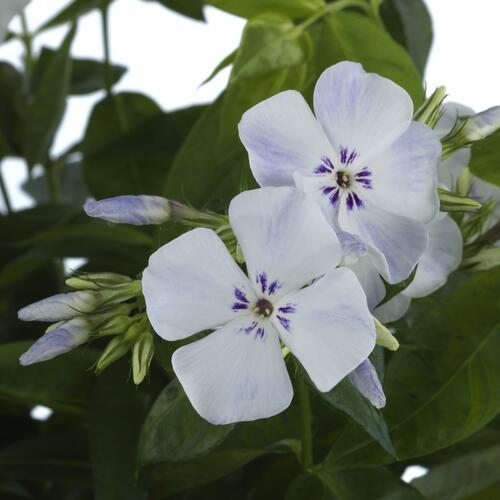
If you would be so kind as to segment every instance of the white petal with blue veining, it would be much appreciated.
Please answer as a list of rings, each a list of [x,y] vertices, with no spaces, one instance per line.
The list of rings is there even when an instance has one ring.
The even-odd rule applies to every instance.
[[[383,408],[386,403],[386,398],[379,378],[374,366],[368,358],[349,374],[349,379],[351,382],[364,397],[369,400],[372,405],[378,409]]]
[[[406,313],[409,307],[411,302],[411,298],[404,295],[400,293],[395,296],[385,303],[375,309],[374,315],[377,319],[383,323],[390,323],[398,320],[403,317]]]
[[[365,295],[354,274],[345,267],[332,271],[310,286],[285,297],[280,307],[293,307],[293,312],[287,315],[288,320],[285,325],[275,318],[273,320],[283,341],[303,366],[317,388],[323,392],[329,391],[348,374],[366,359],[375,346],[375,330],[373,321],[367,306]]]
[[[358,262],[348,267],[354,272],[366,295],[368,306],[371,312],[383,300],[386,294],[386,289],[382,279],[369,256],[367,256],[358,260]]]
[[[265,336],[261,338],[252,333],[246,334],[243,330],[250,325],[239,317],[201,340],[179,348],[174,354],[172,360],[174,370],[194,408],[204,418],[214,424],[224,424],[270,417],[286,409],[292,400],[293,388],[282,355],[277,333],[272,325],[267,323]]]
[[[178,340],[203,330],[217,327],[235,318],[235,312],[232,308],[236,300],[235,289],[243,292],[249,302],[254,298],[251,283],[234,261],[219,237],[212,230],[200,228],[188,232],[160,248],[150,257],[148,266],[144,272],[142,281],[143,291],[146,302],[148,316],[156,332],[162,337],[168,340]]]
[[[253,281],[264,272],[267,284],[278,282],[278,287],[273,293],[278,297],[288,292],[299,288],[330,271],[339,263],[341,256],[340,243],[315,202],[303,193],[293,188],[263,188],[241,193],[232,200],[229,209],[230,222],[241,246],[247,266],[248,274]]]

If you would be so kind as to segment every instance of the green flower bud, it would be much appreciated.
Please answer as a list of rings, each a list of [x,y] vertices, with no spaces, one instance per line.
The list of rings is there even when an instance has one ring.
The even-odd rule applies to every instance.
[[[442,113],[442,105],[446,95],[446,88],[443,86],[439,86],[428,99],[427,98],[414,115],[414,120],[421,122],[433,128],[435,127]]]
[[[132,355],[132,369],[134,384],[139,385],[147,375],[154,352],[154,342],[153,337],[150,331],[144,331],[134,345]]]
[[[91,273],[74,276],[71,277],[66,280],[66,284],[73,289],[82,290],[100,290],[131,282],[131,278],[127,276],[115,273],[109,273],[104,272],[100,273]]]
[[[481,204],[475,200],[443,189],[438,187],[438,191],[440,202],[440,210],[443,212],[473,212],[481,208]]]
[[[375,324],[376,332],[376,343],[392,351],[396,351],[399,347],[399,343],[395,337],[391,333],[379,320],[374,317],[373,318]]]

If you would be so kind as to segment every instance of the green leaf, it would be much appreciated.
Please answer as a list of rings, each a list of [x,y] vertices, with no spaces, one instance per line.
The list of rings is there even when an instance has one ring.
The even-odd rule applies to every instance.
[[[105,65],[104,62],[89,59],[71,58],[71,72],[70,83],[68,93],[71,95],[84,95],[104,89],[106,85]],[[47,68],[52,62],[57,53],[54,50],[44,47],[41,52],[35,66],[32,79],[34,87],[36,88],[39,80],[42,76]],[[126,71],[126,67],[119,65],[111,65],[111,82],[113,85],[119,81]]]
[[[252,18],[261,14],[272,12],[287,16],[293,19],[297,19],[309,17],[319,9],[325,6],[324,0],[226,0],[206,0],[206,3],[235,15],[248,18]]]
[[[442,289],[430,297],[414,301],[398,336],[403,348],[392,355],[387,366],[384,386],[388,403],[384,414],[398,457],[403,460],[429,454],[463,440],[483,427],[497,415],[500,409],[500,368],[496,354],[500,346],[500,326],[498,322],[498,297],[500,293],[500,267],[468,276],[459,273]],[[347,434],[344,439],[337,441],[331,450],[331,465],[338,466],[392,462],[391,458],[374,445],[373,440]],[[406,342],[411,348],[404,349]]]
[[[366,71],[373,72],[390,79],[405,89],[410,95],[416,108],[423,102],[424,93],[420,75],[406,51],[391,38],[389,34],[379,27],[372,19],[353,12],[342,11],[329,15],[325,20],[330,46],[329,50],[336,51],[337,61],[348,60],[361,63]]]
[[[359,425],[386,450],[391,454],[395,456],[396,454],[390,438],[386,424],[382,413],[371,405],[347,379],[343,379],[334,389],[326,393],[320,393],[320,396],[331,405],[340,410],[349,416]]]
[[[413,481],[412,484],[429,500],[440,500],[445,498],[449,500],[458,500],[478,492],[500,482],[500,472],[499,468],[500,458],[500,446],[497,445],[488,449],[465,455],[456,459],[433,468],[424,476]]]
[[[405,483],[394,474],[383,468],[347,470],[331,474],[319,467],[311,472],[307,472],[297,477],[288,490],[285,500],[301,500],[305,498],[313,500],[424,500],[423,496],[413,487]]]
[[[144,418],[148,398],[136,388],[130,379],[127,363],[115,363],[102,374],[98,376],[92,393],[89,420],[92,463],[95,489],[95,500],[137,500],[141,498],[137,482],[136,468],[137,464],[137,448],[140,429]]]
[[[482,179],[498,186],[500,186],[500,129],[487,138],[477,142],[471,148],[472,154],[469,166],[472,173]]]
[[[196,413],[179,383],[175,379],[162,391],[149,412],[143,426],[139,450],[139,460],[141,464],[148,464],[160,462],[183,462],[204,454],[220,444],[227,436],[232,429],[233,425],[221,426],[213,426]]]
[[[62,9],[53,17],[44,23],[37,31],[38,33],[43,31],[66,23],[73,22],[82,16],[95,9],[109,5],[114,0],[73,0],[71,3]]]
[[[0,345],[0,400],[16,401],[31,405],[38,404],[43,404],[52,408],[58,408],[70,411],[78,411],[87,407],[89,395],[93,381],[93,375],[88,371],[96,359],[95,351],[88,349],[78,349],[50,361],[25,367],[21,366],[18,361],[20,355],[29,348],[32,342],[15,342]],[[43,333],[40,327],[40,335]]]
[[[389,32],[397,42],[406,47],[412,59],[419,71],[423,76],[432,44],[433,36],[432,20],[429,12],[423,0],[387,0],[382,3],[380,12],[384,23]]]
[[[29,165],[33,166],[38,163],[44,163],[54,138],[55,134],[64,114],[71,76],[71,58],[69,57],[70,49],[76,30],[74,25],[65,37],[61,46],[56,52],[41,74],[34,90],[33,96],[27,110],[26,117],[24,143],[24,153]]]
[[[144,0],[147,1],[155,1],[160,4],[179,13],[197,20],[204,21],[205,19],[202,7],[203,5],[202,0]]]
[[[0,158],[11,154],[20,156],[22,147],[22,134],[23,124],[26,102],[23,93],[23,77],[15,67],[5,62],[0,62]]]
[[[90,117],[82,144],[84,177],[91,192],[97,199],[126,194],[160,194],[170,165],[182,141],[186,126],[185,121],[196,120],[200,108],[196,106],[194,114],[190,109],[177,111],[172,113],[165,113],[149,98],[143,95],[134,93],[124,93],[105,98],[95,106]]]
[[[236,57],[238,48],[234,50],[229,54],[218,64],[207,78],[203,81],[201,85],[203,85],[207,83],[213,79],[217,74],[225,68],[231,65],[234,61]]]
[[[391,284],[387,282],[382,278],[386,290],[386,294],[384,298],[377,306],[378,307],[386,303],[394,297],[406,289],[412,282],[414,278],[417,271],[418,265],[415,267],[407,278],[399,283],[395,284]]]

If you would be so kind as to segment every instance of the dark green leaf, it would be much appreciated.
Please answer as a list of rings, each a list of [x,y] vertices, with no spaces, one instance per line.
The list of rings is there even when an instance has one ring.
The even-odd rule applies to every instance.
[[[62,9],[37,30],[40,32],[69,22],[73,22],[82,16],[94,9],[108,5],[114,0],[73,0],[71,3]]]
[[[27,110],[25,127],[24,146],[25,156],[30,166],[40,163],[44,163],[65,110],[67,93],[68,95],[71,73],[71,58],[69,57],[70,49],[76,30],[74,25],[66,36],[61,46],[56,52],[41,74],[36,86],[33,90],[33,96]]]
[[[20,366],[18,360],[20,355],[30,346],[32,342],[15,342],[0,345],[0,399],[12,401],[19,401],[30,405],[41,404],[54,408],[59,408],[67,410],[80,410],[87,406],[90,391],[93,381],[93,376],[89,371],[96,358],[95,352],[89,349],[79,349],[49,361],[25,367]],[[43,327],[40,327],[40,336],[43,332]]]
[[[202,5],[203,5],[202,0],[145,0],[148,1],[155,1],[161,4],[166,7],[186,16],[199,20],[204,21],[205,19],[203,12]]]
[[[386,0],[382,3],[381,10],[381,15],[387,29],[398,43],[406,47],[421,75],[423,76],[432,43],[433,37],[432,20],[429,12],[423,0]]]
[[[272,12],[287,16],[293,19],[305,18],[311,15],[326,4],[323,0],[251,0],[207,0],[205,3],[209,4],[233,14],[244,17],[251,18],[261,14]]]
[[[448,500],[457,500],[481,491],[500,481],[500,444],[487,449],[468,454],[433,468],[423,477],[413,481],[412,483],[428,500],[440,500],[444,498]]]
[[[384,298],[377,306],[378,307],[384,304],[403,291],[410,285],[414,278],[418,267],[418,264],[406,279],[399,283],[395,284],[391,284],[383,280],[386,290],[386,294]]]
[[[153,405],[144,423],[141,435],[139,454],[139,460],[141,464],[148,464],[160,462],[180,462],[192,459],[209,451],[221,443],[227,436],[233,426],[215,426],[210,424],[196,413],[179,383],[175,379],[163,391]]]
[[[89,419],[92,463],[95,488],[95,500],[138,500],[140,495],[136,480],[137,450],[140,428],[144,419],[147,402],[147,397],[135,387],[130,379],[127,363],[114,363],[102,374],[97,377],[91,400],[90,415]]]
[[[386,423],[381,412],[372,406],[370,402],[362,396],[356,388],[346,378],[333,389],[326,393],[320,393],[320,396],[331,405],[336,408],[347,414],[386,450],[395,457],[396,453],[390,439]]]
[[[475,143],[472,147],[472,155],[469,167],[472,173],[484,180],[494,184],[500,187],[500,129],[487,138]]]

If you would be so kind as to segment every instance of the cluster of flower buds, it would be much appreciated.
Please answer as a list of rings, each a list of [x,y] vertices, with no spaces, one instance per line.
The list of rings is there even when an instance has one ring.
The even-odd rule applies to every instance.
[[[113,337],[96,363],[96,372],[101,371],[131,350],[133,351],[133,379],[136,384],[141,383],[146,374],[154,352],[152,336],[145,313],[140,281],[115,273],[91,273],[72,276],[65,283],[75,291],[54,295],[25,307],[18,312],[19,319],[26,321],[36,321],[51,322],[44,335],[37,340],[20,358],[21,365],[27,365],[51,359],[94,339],[109,336]]]

